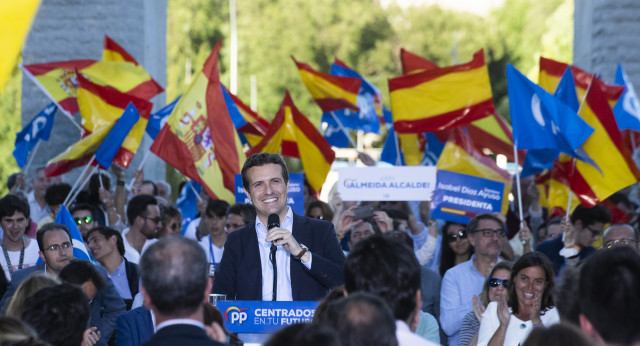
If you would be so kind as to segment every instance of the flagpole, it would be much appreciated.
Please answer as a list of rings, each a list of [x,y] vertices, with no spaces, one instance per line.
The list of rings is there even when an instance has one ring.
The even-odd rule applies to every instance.
[[[41,143],[41,139],[40,141],[39,139],[36,145],[31,154],[31,156],[28,161],[23,171],[25,174],[29,172],[28,171],[35,157]]]
[[[520,225],[522,228],[524,221],[522,206],[522,201],[520,181],[520,175],[519,177],[520,172],[518,160],[518,156],[517,147],[516,141],[514,141],[514,158],[516,166],[516,182],[517,186],[518,204],[520,223]]]
[[[396,166],[400,166],[402,165],[402,161],[400,147],[398,133],[396,132],[394,132],[394,140],[396,151]]]
[[[95,160],[95,154],[94,154],[85,168],[80,175],[80,176],[69,192],[67,196],[67,197],[63,203],[66,206],[68,202],[69,202],[73,199],[70,198],[75,189],[76,189],[82,180],[83,180],[86,173],[89,168],[94,160]]]
[[[350,136],[349,133],[343,125],[342,123],[333,111],[331,112],[329,112],[333,118],[336,122],[339,128],[345,135],[348,139],[350,143],[356,151],[358,151],[356,143],[353,140]]]
[[[93,171],[85,177],[81,178],[82,179],[83,179],[81,184],[79,188],[75,191],[73,197],[68,201],[70,202],[76,198],[78,196],[82,189],[82,187],[84,187],[90,179],[93,174],[94,174],[98,167],[94,167]]]
[[[145,163],[151,152],[150,150],[147,150],[140,163],[137,169],[137,171],[141,170],[143,167]],[[135,173],[127,187],[127,191],[131,191],[131,187],[132,188],[135,181]]]
[[[190,183],[192,182],[190,179],[183,175],[187,181],[187,183],[192,190],[196,196],[199,202],[202,202],[202,198],[200,197],[200,193],[198,193],[194,186]]]
[[[571,169],[569,177],[569,188],[568,201],[565,218],[567,221],[569,220],[571,204],[572,204],[572,194],[571,185],[573,181],[573,179],[575,168],[576,162],[575,158],[571,158]]]

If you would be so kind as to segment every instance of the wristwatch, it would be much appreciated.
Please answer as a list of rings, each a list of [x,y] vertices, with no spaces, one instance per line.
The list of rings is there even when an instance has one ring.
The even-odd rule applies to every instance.
[[[301,244],[300,243],[300,247],[303,249],[296,255],[294,255],[295,258],[299,260],[301,260],[301,259],[308,250],[308,249],[305,245]]]

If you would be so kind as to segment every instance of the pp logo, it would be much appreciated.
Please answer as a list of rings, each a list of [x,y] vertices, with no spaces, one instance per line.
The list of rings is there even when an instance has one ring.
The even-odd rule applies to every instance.
[[[243,311],[247,310],[247,308],[243,308],[241,309],[237,307],[229,307],[225,312],[225,318],[226,322],[242,324],[243,322],[247,320],[247,313]]]

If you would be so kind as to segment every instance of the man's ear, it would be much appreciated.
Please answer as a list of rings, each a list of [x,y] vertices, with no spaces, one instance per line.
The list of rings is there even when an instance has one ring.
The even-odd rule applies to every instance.
[[[594,340],[596,336],[596,332],[593,326],[586,316],[583,314],[579,314],[579,320],[580,326],[582,330],[585,335]]]
[[[40,251],[38,251],[38,253],[41,259],[45,264],[47,263],[46,258],[44,254],[44,252]]]
[[[144,286],[141,286],[140,290],[142,294],[143,298],[143,304],[148,310],[152,310],[153,309],[153,305],[149,296],[148,295]]]

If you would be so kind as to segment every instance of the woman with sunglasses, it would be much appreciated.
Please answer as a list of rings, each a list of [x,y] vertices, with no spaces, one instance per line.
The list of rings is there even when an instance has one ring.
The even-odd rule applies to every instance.
[[[451,222],[446,222],[442,230],[443,235],[441,245],[441,252],[439,272],[442,277],[444,277],[445,272],[456,265],[469,260],[474,252],[473,247],[471,247],[467,237],[467,233],[463,224]]]
[[[509,282],[508,296],[488,305],[481,321],[477,345],[488,345],[492,346],[503,345],[520,345],[534,328],[546,327],[560,322],[559,315],[553,304],[551,292],[554,286],[554,272],[550,260],[543,254],[539,252],[531,252],[523,255],[513,266]]]
[[[496,302],[505,297],[506,297],[509,285],[509,280],[511,272],[511,264],[507,262],[498,262],[492,269],[487,280],[485,281],[480,297],[476,296],[473,297],[473,311],[470,311],[463,319],[461,326],[458,342],[458,346],[476,345],[478,338],[478,333],[480,325],[480,321],[487,305],[491,302]]]

